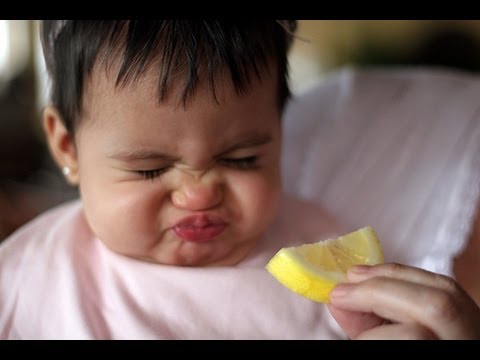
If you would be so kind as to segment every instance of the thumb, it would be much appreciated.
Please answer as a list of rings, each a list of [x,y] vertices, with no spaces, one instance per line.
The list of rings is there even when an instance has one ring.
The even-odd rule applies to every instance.
[[[365,331],[384,324],[384,319],[381,318],[371,313],[367,313],[350,311],[339,308],[329,304],[327,306],[331,314],[336,321],[345,332],[350,339],[354,339],[363,332]]]

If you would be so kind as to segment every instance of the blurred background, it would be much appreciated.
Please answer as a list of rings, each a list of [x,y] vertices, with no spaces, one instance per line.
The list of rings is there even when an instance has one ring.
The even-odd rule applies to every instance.
[[[0,242],[20,226],[48,208],[78,196],[76,189],[68,186],[48,154],[41,128],[41,111],[48,98],[48,84],[38,37],[38,22],[31,20],[0,20]],[[290,57],[292,92],[297,94],[307,91],[330,73],[346,66],[364,67],[369,66],[439,66],[475,73],[480,72],[480,20],[446,21],[442,20],[301,20]]]

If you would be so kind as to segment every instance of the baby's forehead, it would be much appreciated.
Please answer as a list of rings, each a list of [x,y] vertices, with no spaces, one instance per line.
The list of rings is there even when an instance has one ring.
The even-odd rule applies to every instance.
[[[116,133],[120,139],[128,134],[142,134],[141,142],[149,138],[151,144],[156,143],[160,134],[166,139],[175,139],[185,128],[198,129],[199,134],[216,133],[221,139],[230,131],[243,132],[247,128],[255,129],[273,123],[267,119],[279,119],[276,85],[273,77],[266,77],[263,81],[254,83],[249,91],[239,95],[230,81],[219,82],[217,89],[218,95],[217,101],[213,98],[208,82],[202,82],[192,97],[184,106],[180,99],[180,95],[175,93],[164,101],[159,100],[157,89],[157,77],[154,71],[134,81],[124,84],[116,84],[115,71],[110,74],[100,67],[91,75],[85,94],[80,129],[91,129],[95,131],[87,133],[100,137],[100,134],[111,136]]]
[[[119,79],[118,73],[122,63],[122,57],[118,56],[114,58],[102,59],[96,62],[89,76],[86,80],[84,90],[84,106],[94,103],[100,103],[107,98],[112,97],[122,98],[128,102],[133,97],[141,101],[172,106],[184,109],[194,99],[200,98],[204,101],[209,101],[219,104],[233,98],[239,98],[253,92],[265,82],[272,78],[276,73],[267,69],[257,78],[252,73],[250,82],[244,91],[238,91],[228,71],[218,71],[213,81],[199,71],[197,75],[197,80],[194,87],[189,87],[189,75],[184,71],[179,71],[172,73],[168,83],[164,87],[161,81],[161,65],[153,61],[137,76],[126,79]]]

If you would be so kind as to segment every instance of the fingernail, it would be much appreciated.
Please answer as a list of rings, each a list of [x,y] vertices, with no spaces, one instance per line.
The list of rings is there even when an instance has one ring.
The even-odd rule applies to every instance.
[[[349,270],[349,272],[352,272],[358,274],[363,274],[368,272],[371,268],[371,266],[367,265],[353,265]]]
[[[343,284],[339,284],[331,291],[330,296],[330,298],[339,298],[344,297],[350,293],[353,289],[355,285],[351,284],[341,283]]]

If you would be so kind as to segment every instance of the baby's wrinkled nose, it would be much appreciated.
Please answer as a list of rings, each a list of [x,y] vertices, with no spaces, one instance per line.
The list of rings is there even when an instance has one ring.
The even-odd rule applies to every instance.
[[[221,203],[223,195],[222,192],[222,187],[217,177],[208,174],[200,176],[185,174],[182,178],[182,180],[172,193],[172,201],[175,206],[190,211],[196,211],[207,210],[215,207]]]

